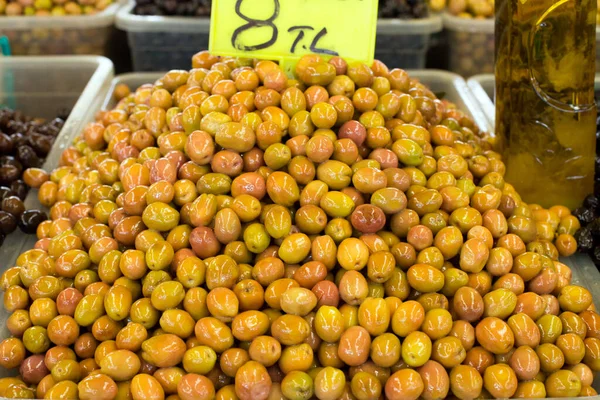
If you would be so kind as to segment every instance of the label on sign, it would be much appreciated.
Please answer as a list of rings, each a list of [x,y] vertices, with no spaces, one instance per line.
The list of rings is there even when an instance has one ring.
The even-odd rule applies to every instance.
[[[378,0],[213,0],[211,22],[209,51],[214,55],[278,60],[286,64],[292,63],[303,55],[314,53],[329,57],[338,55],[350,60],[362,61],[371,66],[374,57],[377,21]]]

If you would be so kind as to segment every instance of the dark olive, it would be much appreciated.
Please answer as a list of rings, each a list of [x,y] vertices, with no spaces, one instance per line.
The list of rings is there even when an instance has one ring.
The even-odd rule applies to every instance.
[[[19,218],[18,225],[22,232],[28,234],[32,234],[36,233],[37,228],[40,223],[48,219],[46,213],[40,210],[26,210],[21,214]]]

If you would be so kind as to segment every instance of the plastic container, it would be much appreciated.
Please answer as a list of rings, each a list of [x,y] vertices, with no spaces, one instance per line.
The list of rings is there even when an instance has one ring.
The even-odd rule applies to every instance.
[[[492,129],[495,125],[495,108],[494,103],[495,81],[494,75],[490,74],[476,75],[468,79],[467,84],[473,96],[483,112]],[[600,99],[600,73],[597,73],[595,79],[595,85],[596,99]]]
[[[131,52],[134,71],[165,71],[173,69],[189,69],[191,65],[191,59],[194,54],[203,49],[208,49],[210,18],[182,17],[140,16],[133,14],[135,3],[131,1],[117,13],[116,26],[120,29],[126,31]]]
[[[10,40],[13,55],[73,55],[106,55],[108,51],[109,39],[116,14],[122,4],[116,1],[103,11],[95,15],[73,16],[18,16],[10,17],[4,16],[0,17],[0,32]]]
[[[390,67],[408,69],[421,69],[425,68],[426,56],[431,44],[431,38],[433,34],[441,32],[443,25],[441,17],[437,15],[432,15],[427,18],[407,20],[401,19],[378,19],[375,58],[383,62]]]
[[[62,57],[0,57],[0,107],[6,106],[23,111],[27,115],[38,117],[53,118],[62,111],[71,111],[46,160],[44,166],[47,170],[56,167],[62,151],[69,146],[75,136],[80,134],[85,124],[93,119],[95,114],[100,108],[113,76],[113,65],[107,58],[95,56],[66,56]],[[27,236],[17,231],[7,237],[0,249],[0,267],[11,267],[25,244],[32,247],[35,242],[35,236]],[[40,208],[37,198],[37,194],[32,191],[24,203],[29,208]]]
[[[475,75],[489,73],[494,73],[495,46],[494,31],[495,19],[470,19],[457,17],[445,12],[443,16],[444,27],[448,32],[448,49],[449,55],[448,59],[449,65],[449,70],[465,77],[469,77]]]

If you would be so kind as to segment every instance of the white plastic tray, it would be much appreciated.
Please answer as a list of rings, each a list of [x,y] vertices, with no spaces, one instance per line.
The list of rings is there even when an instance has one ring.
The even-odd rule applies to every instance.
[[[69,146],[76,135],[80,134],[86,123],[93,120],[95,112],[100,110],[101,102],[109,88],[110,82],[114,74],[112,62],[106,58],[98,56],[56,56],[52,57],[0,57],[0,105],[5,105],[22,111],[26,114],[37,117],[53,118],[62,110],[72,110],[43,166],[48,170],[56,167],[63,150]],[[0,249],[0,268],[7,268],[13,265],[23,246],[33,246],[36,237],[23,234],[18,230],[7,237]],[[31,192],[25,202],[29,208],[40,207],[36,193]]]

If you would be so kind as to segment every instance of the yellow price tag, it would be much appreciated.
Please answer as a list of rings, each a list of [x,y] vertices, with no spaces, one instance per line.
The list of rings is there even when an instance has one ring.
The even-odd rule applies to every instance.
[[[374,57],[377,21],[378,0],[213,0],[211,18],[209,51],[215,55],[278,60],[288,68],[304,54],[314,53],[329,57],[338,55],[346,59],[364,62],[371,66]]]

